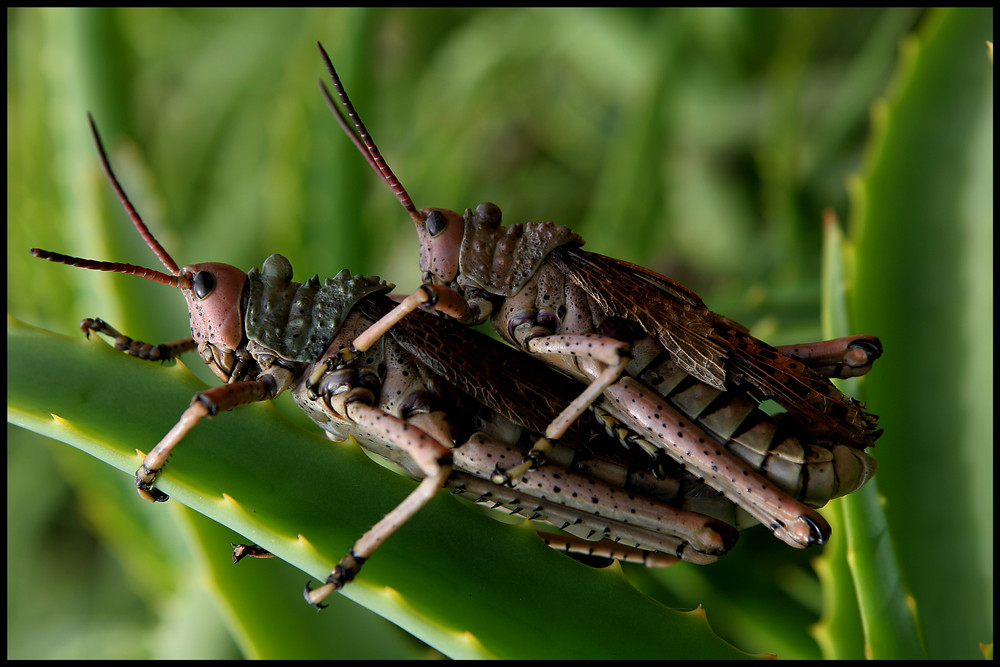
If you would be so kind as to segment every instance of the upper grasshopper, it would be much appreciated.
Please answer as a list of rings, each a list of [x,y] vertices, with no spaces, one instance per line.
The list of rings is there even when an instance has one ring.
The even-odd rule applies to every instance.
[[[421,288],[356,343],[360,350],[418,307],[432,308],[468,325],[489,321],[505,341],[590,384],[551,424],[523,463],[510,469],[505,482],[544,461],[552,443],[600,396],[611,414],[752,514],[788,543],[798,547],[825,541],[830,527],[798,499],[814,506],[857,489],[875,472],[875,462],[863,451],[880,436],[876,417],[841,392],[827,378],[864,375],[883,351],[877,337],[863,336],[775,348],[751,336],[746,328],[712,311],[689,289],[646,268],[579,249],[584,241],[569,229],[549,222],[501,226],[500,208],[489,202],[461,214],[442,208],[418,208],[386,164],[348,98],[324,49],[318,46],[348,119],[320,81],[320,87],[338,122],[413,219],[420,244]],[[772,399],[788,411],[775,422],[764,416],[750,396],[759,401]]]

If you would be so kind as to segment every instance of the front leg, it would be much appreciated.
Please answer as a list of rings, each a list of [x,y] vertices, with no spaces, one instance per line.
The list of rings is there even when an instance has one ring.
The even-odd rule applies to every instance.
[[[197,345],[191,336],[167,343],[155,345],[132,339],[122,334],[99,318],[88,319],[87,318],[80,323],[80,328],[88,338],[92,332],[113,338],[114,349],[125,352],[132,356],[142,359],[153,361],[165,361],[173,359],[186,352],[195,350]]]
[[[214,417],[217,413],[227,411],[242,405],[274,398],[288,387],[292,379],[292,372],[280,366],[273,366],[262,374],[259,380],[235,382],[219,386],[197,394],[176,424],[144,458],[142,464],[136,472],[136,487],[141,497],[152,502],[164,502],[170,497],[152,485],[174,448],[193,427],[205,417]]]
[[[353,341],[352,349],[357,352],[363,352],[369,349],[397,323],[405,317],[422,306],[445,314],[463,324],[470,324],[477,321],[468,303],[455,291],[447,287],[428,283],[423,285],[404,299],[391,311],[369,327]]]

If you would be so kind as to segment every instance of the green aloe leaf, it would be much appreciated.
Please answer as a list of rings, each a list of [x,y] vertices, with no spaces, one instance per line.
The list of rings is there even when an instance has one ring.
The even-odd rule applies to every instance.
[[[441,496],[383,545],[343,594],[386,617],[451,657],[650,657],[654,656],[735,657],[741,654],[713,635],[702,613],[676,613],[636,592],[617,569],[602,572],[582,566],[543,546],[531,531],[501,525],[452,499]],[[414,484],[372,462],[355,447],[333,443],[289,424],[268,406],[248,406],[198,426],[177,449],[157,485],[174,499],[225,525],[321,580],[364,530],[407,494]],[[99,343],[68,339],[10,322],[8,330],[8,420],[65,441],[128,473],[140,462],[136,449],[150,447],[167,431],[201,383],[181,366],[163,367],[134,360]],[[525,631],[523,615],[547,620],[545,634]],[[216,594],[225,598],[240,592],[217,586]],[[608,624],[604,614],[625,624]]]
[[[845,538],[850,523],[847,518],[852,497],[847,497],[831,503],[825,511],[835,537],[831,545],[817,561],[816,568],[824,587],[824,615],[812,630],[826,657],[835,659],[860,658],[864,656],[864,635],[858,603],[858,594],[848,554],[850,540]],[[849,294],[845,273],[846,251],[842,232],[834,214],[831,210],[824,218],[823,291],[823,336],[831,338],[843,336],[853,331],[847,314]],[[853,495],[873,493],[877,483],[876,478]],[[852,381],[845,389],[850,395],[856,395],[859,381]]]
[[[863,517],[879,504],[885,515],[885,525],[872,524],[879,548],[857,564],[869,656],[884,657],[977,657],[979,642],[992,642],[993,578],[993,418],[992,342],[987,334],[993,323],[993,73],[985,42],[992,39],[992,8],[940,10],[902,46],[902,59],[889,98],[875,106],[873,139],[865,168],[852,190],[851,236],[857,254],[852,281],[855,324],[879,333],[887,351],[877,375],[864,385],[864,396],[879,411],[886,434],[878,444],[880,497],[857,507]]]
[[[891,97],[875,105],[875,126],[866,169],[853,183],[852,240],[845,243],[834,224],[828,225],[828,254],[825,291],[831,304],[854,304],[850,314],[842,307],[828,309],[824,335],[837,336],[852,330],[878,331],[887,353],[873,374],[851,388],[878,408],[886,434],[875,447],[881,471],[867,487],[838,503],[835,526],[846,533],[847,560],[825,557],[820,567],[829,594],[824,621],[816,630],[828,657],[862,658],[974,657],[979,641],[992,640],[992,573],[978,564],[992,561],[992,540],[961,513],[934,521],[961,503],[982,508],[976,514],[991,525],[992,500],[985,480],[978,480],[979,457],[992,458],[981,437],[992,428],[981,419],[992,409],[992,384],[975,370],[993,354],[987,344],[969,352],[978,361],[969,367],[950,359],[944,375],[912,360],[934,345],[935,337],[978,336],[965,328],[992,308],[981,279],[991,273],[992,221],[992,74],[985,47],[974,44],[991,12],[939,11],[905,44]],[[971,433],[961,429],[951,433],[946,461],[934,431],[954,422],[948,407],[956,390],[974,404]],[[919,480],[947,485],[949,475],[964,480],[943,506],[921,507],[928,497]],[[945,299],[939,284],[958,273],[970,277],[975,286],[956,302]],[[930,526],[935,540],[964,540],[969,546],[941,561],[925,541]],[[935,185],[943,163],[955,167],[969,178]],[[942,224],[946,219],[951,242],[942,247]],[[862,636],[865,641],[851,645],[835,638]],[[956,616],[947,610],[957,603],[965,612]],[[943,121],[949,129],[943,133],[931,130]],[[925,381],[918,384],[912,375],[918,368]]]

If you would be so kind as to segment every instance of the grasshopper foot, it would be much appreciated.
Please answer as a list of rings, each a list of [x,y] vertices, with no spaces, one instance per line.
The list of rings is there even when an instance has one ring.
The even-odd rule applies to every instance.
[[[339,590],[352,581],[366,559],[356,555],[352,551],[339,562],[323,585],[315,589],[311,589],[308,581],[303,592],[306,601],[318,610],[327,607],[320,602],[331,594]]]
[[[494,470],[491,476],[491,481],[498,486],[513,486],[511,478],[506,470],[503,469],[497,466]]]
[[[723,555],[731,550],[735,545],[739,537],[739,531],[735,528],[723,522],[711,522],[709,525],[721,538],[723,543],[723,549],[720,553],[711,555]]]
[[[144,463],[136,472],[135,477],[135,485],[139,494],[142,498],[151,502],[164,502],[168,500],[169,496],[153,486],[156,475],[159,471],[150,471]]]
[[[313,590],[310,586],[310,582],[307,582],[304,589],[303,594],[305,600],[308,603],[319,611],[327,607],[328,606],[323,604],[319,601],[323,599],[330,593],[337,589],[326,591],[327,585],[321,586],[320,588]]]
[[[272,558],[276,556],[259,546],[251,544],[231,544],[233,551],[233,564],[237,563],[244,558],[248,557],[253,558]]]
[[[542,437],[537,440],[522,462],[506,470],[502,469],[498,466],[493,473],[491,479],[495,484],[514,487],[513,480],[529,471],[538,469],[546,464],[549,456],[553,449],[553,444],[550,439]]]
[[[831,530],[829,525],[824,521],[815,521],[809,517],[803,516],[803,520],[808,524],[810,533],[810,545],[815,544],[821,545],[825,543],[829,537]]]

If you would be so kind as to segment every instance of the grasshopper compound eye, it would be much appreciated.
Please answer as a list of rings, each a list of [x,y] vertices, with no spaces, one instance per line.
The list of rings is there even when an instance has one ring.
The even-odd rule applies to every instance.
[[[214,291],[216,284],[214,275],[206,271],[199,271],[194,277],[192,281],[192,288],[196,296],[200,299],[205,299]]]
[[[433,210],[428,213],[425,222],[425,226],[428,234],[431,238],[435,238],[445,231],[447,224],[447,220],[442,212],[438,210]]]

